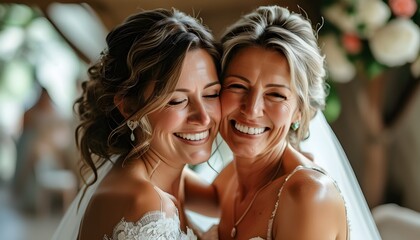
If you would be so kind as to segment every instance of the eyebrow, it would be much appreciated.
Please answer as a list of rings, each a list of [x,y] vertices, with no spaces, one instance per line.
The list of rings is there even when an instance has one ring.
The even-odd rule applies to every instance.
[[[291,90],[289,86],[282,84],[277,84],[272,83],[268,84],[264,87],[277,87],[286,88],[290,90]],[[238,78],[248,83],[251,83],[249,82],[251,81],[246,78],[238,75],[234,75],[234,74],[232,75],[228,75],[224,78],[234,77],[232,78]]]
[[[213,86],[216,85],[220,84],[220,83],[217,79],[217,81],[212,82],[206,85],[204,88],[205,89]],[[176,91],[177,92],[187,92],[191,91],[189,89],[179,88],[180,89],[175,89],[174,92]]]

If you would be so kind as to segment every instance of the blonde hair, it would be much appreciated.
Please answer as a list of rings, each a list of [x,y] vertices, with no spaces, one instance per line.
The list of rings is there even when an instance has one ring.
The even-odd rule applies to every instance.
[[[301,15],[290,11],[286,8],[277,6],[263,6],[244,16],[231,26],[230,26],[222,37],[222,45],[223,49],[222,62],[222,72],[224,72],[235,54],[241,49],[251,46],[257,46],[275,50],[284,55],[287,59],[290,67],[291,79],[291,86],[298,96],[298,103],[302,116],[299,129],[296,131],[289,131],[288,140],[296,147],[309,133],[309,122],[314,116],[317,110],[325,108],[325,99],[327,91],[325,80],[326,75],[325,64],[325,59],[320,50],[317,44],[317,34],[313,29],[309,20]]]

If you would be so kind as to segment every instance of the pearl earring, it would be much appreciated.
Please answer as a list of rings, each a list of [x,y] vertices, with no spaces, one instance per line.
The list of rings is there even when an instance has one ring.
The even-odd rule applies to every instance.
[[[139,122],[138,121],[128,120],[127,123],[128,128],[131,130],[131,134],[130,137],[131,141],[135,141],[135,139],[134,130],[139,126]]]

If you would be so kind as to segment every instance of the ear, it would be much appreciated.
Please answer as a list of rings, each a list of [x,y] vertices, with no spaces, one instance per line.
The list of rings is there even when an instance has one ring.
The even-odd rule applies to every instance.
[[[117,108],[123,117],[126,119],[130,116],[130,112],[126,110],[128,110],[128,106],[126,106],[126,102],[122,95],[115,95],[114,98],[114,103]]]
[[[301,120],[301,113],[300,109],[297,109],[292,119],[292,123],[297,121],[300,122]]]

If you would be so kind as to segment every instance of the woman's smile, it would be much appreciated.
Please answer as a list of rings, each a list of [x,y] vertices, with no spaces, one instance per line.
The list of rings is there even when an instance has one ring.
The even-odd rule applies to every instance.
[[[260,135],[262,134],[269,129],[265,127],[254,127],[239,123],[234,120],[231,120],[231,123],[234,128],[235,129],[240,132],[249,135]]]
[[[207,141],[209,137],[209,130],[205,130],[205,131],[198,132],[182,133],[175,133],[174,135],[177,137],[182,139],[183,140],[194,142],[200,142]]]

